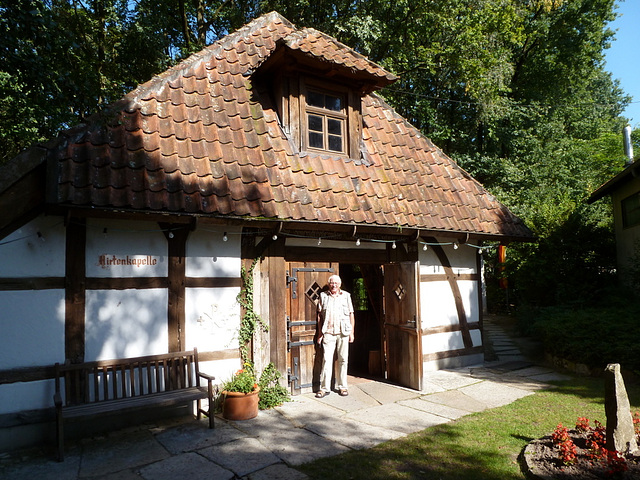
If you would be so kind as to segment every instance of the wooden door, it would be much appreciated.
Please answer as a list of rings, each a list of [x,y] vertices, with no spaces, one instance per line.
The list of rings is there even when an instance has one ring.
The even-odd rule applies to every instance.
[[[291,389],[292,394],[300,394],[318,390],[321,365],[321,353],[315,343],[316,337],[316,311],[320,293],[327,285],[329,276],[333,274],[338,274],[338,265],[330,263],[310,262],[289,262],[287,266],[287,286],[288,290],[287,313],[287,351]]]
[[[413,389],[421,390],[422,374],[422,365],[420,323],[417,315],[419,302],[418,275],[418,267],[416,262],[401,262],[403,263],[385,264],[384,269],[384,296],[385,318],[384,328],[385,334],[385,350],[387,361],[387,374],[388,380]]]

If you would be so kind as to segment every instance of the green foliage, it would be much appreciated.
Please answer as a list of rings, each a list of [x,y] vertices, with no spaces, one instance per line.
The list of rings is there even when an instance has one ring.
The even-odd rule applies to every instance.
[[[254,391],[258,385],[255,374],[253,364],[249,362],[245,362],[242,369],[238,370],[229,380],[223,383],[222,387],[222,391],[245,393],[250,393]]]
[[[239,370],[228,380],[222,384],[221,390],[230,392],[249,393],[254,392],[259,386],[259,401],[258,406],[261,410],[273,408],[280,405],[285,402],[290,401],[290,395],[288,391],[285,387],[281,386],[279,382],[282,376],[273,363],[269,363],[260,375],[258,379],[253,362],[248,361],[243,364],[243,368]]]
[[[248,362],[250,359],[249,345],[258,326],[262,327],[264,331],[268,331],[268,326],[254,310],[253,297],[254,293],[253,272],[260,258],[255,258],[247,271],[243,265],[241,268],[242,288],[237,297],[237,301],[240,305],[244,312],[241,321],[239,331],[239,341],[241,358],[244,363]]]
[[[269,363],[262,373],[258,383],[260,389],[259,398],[260,396],[259,407],[262,410],[273,408],[291,400],[288,389],[280,384],[280,379],[282,378],[282,374],[278,371],[273,363]]]
[[[640,330],[637,325],[640,314],[640,305],[634,295],[628,292],[619,292],[615,294],[610,293],[602,294],[597,305],[574,308],[567,306],[558,306],[533,309],[523,312],[520,321],[529,333],[542,340],[548,353],[563,359],[585,364],[592,368],[603,370],[608,363],[618,363],[626,370],[640,373],[640,359],[637,354],[637,346],[640,341]]]

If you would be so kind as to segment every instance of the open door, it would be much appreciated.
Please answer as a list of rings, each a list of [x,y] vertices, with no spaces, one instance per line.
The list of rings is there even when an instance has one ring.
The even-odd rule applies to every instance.
[[[388,380],[413,389],[420,390],[422,379],[422,363],[420,325],[417,314],[419,302],[418,275],[418,262],[403,262],[384,265],[384,296],[385,318],[384,328],[385,336],[385,350],[387,361],[387,374]]]
[[[294,395],[311,392],[318,389],[322,357],[315,343],[316,333],[316,311],[321,291],[326,286],[330,275],[338,273],[338,264],[313,262],[289,262],[287,266],[287,286],[288,290],[287,311],[287,351],[291,391]]]

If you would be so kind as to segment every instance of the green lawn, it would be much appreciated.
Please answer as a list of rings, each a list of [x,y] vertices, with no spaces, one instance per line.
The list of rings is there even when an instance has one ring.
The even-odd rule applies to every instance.
[[[450,423],[433,427],[399,440],[387,442],[371,449],[352,452],[302,465],[299,469],[314,479],[432,479],[445,480],[456,479],[475,480],[524,479],[518,460],[521,451],[531,440],[550,434],[559,422],[572,429],[579,415],[605,424],[604,401],[604,383],[603,379],[575,378],[571,381],[559,383],[554,388],[538,392],[506,406],[470,415]],[[626,385],[633,410],[640,409],[640,388],[636,385]]]

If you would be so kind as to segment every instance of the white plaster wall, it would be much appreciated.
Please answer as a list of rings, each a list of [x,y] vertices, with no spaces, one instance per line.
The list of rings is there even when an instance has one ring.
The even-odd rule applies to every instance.
[[[451,245],[443,245],[442,247],[445,252],[453,270],[454,274],[469,274],[476,273],[476,262],[478,253],[478,249],[467,245],[461,244],[457,250]],[[441,265],[433,249],[428,245],[426,251],[419,249],[420,275],[431,274],[444,274],[445,270]],[[446,243],[450,241],[442,238],[441,242]]]
[[[102,360],[117,358],[123,358],[166,353],[168,349],[167,313],[168,295],[166,289],[147,289],[139,290],[132,289],[128,290],[102,290],[86,291],[86,328],[85,361]]]
[[[191,277],[240,277],[241,259],[241,229],[216,229],[208,227],[199,229],[189,235],[186,248],[186,276]],[[227,241],[222,240],[225,232],[227,233]]]
[[[220,385],[230,380],[237,371],[242,367],[240,357],[233,359],[227,359],[203,362],[200,363],[200,371],[206,373],[215,377],[214,384]]]
[[[186,306],[185,333],[185,344],[187,349],[197,348],[201,351],[219,351],[238,348],[238,334],[240,323],[240,307],[236,300],[241,288],[235,287],[225,288],[190,288],[186,290],[185,299]]]
[[[64,276],[65,268],[65,231],[63,219],[59,217],[49,217],[41,215],[0,241],[0,277],[6,278],[15,277],[59,277]]]
[[[2,331],[0,338],[0,369],[7,369],[48,365],[64,361],[64,290],[44,290],[40,291],[0,291],[0,324]],[[53,380],[43,381],[0,385],[0,414],[26,410],[53,407]]]
[[[422,344],[423,354],[426,354],[442,352],[465,349],[462,336],[462,332],[458,331],[453,332],[445,332],[437,334],[427,335],[422,335]],[[475,329],[470,331],[471,338],[473,343],[472,347],[481,346],[482,344],[482,339],[480,330]]]
[[[52,408],[54,405],[53,398],[55,390],[55,385],[53,380],[46,381],[26,382],[0,385],[0,414],[12,413],[27,410],[35,410],[47,408]]]
[[[448,281],[426,281],[420,283],[420,302],[421,324],[422,328],[431,328],[441,326],[458,325],[458,317],[454,296]],[[475,274],[477,270],[477,261],[478,249],[462,244],[457,250],[451,245],[444,245],[443,248],[448,258],[455,275],[470,274]],[[468,280],[457,280],[458,286],[462,298],[464,310],[468,322],[478,322],[480,317],[480,305],[478,305],[478,285],[476,281]],[[420,275],[444,275],[445,271],[432,248],[427,247],[427,251],[420,250]],[[441,243],[447,243],[445,238]]]
[[[458,317],[453,294],[449,282],[445,281],[432,281],[430,282],[421,282],[420,287],[420,300],[421,322],[422,328],[431,328],[439,326],[458,325]],[[479,321],[478,286],[475,281],[468,280],[458,281],[458,286],[461,296],[466,317],[468,322],[475,322]]]
[[[157,223],[94,219],[89,219],[87,223],[86,260],[86,276],[91,277],[166,277],[168,272],[167,249],[167,243],[166,238]],[[131,260],[133,265],[110,265],[100,260],[103,255],[106,259]]]
[[[64,361],[64,311],[65,299],[63,290],[43,290],[41,291],[0,291],[0,324],[1,328],[0,341],[0,369],[48,365]]]

